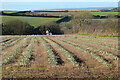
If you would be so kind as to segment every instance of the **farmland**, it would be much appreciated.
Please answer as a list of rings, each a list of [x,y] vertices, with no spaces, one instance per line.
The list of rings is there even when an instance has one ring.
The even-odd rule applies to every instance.
[[[103,16],[107,16],[112,14],[113,15],[118,15],[118,12],[89,12],[93,15],[98,15]]]
[[[2,21],[5,22],[11,19],[18,19],[22,21],[26,22],[35,27],[37,27],[41,25],[43,25],[52,21],[56,21],[62,18],[55,18],[41,17],[33,17],[19,16],[7,16],[3,15],[2,17]],[[32,14],[38,15],[47,14],[49,16],[60,16],[58,15],[64,16],[68,16],[75,15],[79,13],[87,13],[85,12],[66,12],[68,13],[64,12],[32,12],[30,13],[24,13],[27,15],[34,15]],[[118,12],[86,12],[89,13],[92,15],[96,15],[95,16],[97,15],[102,16],[107,16],[112,14],[113,15],[118,15]],[[93,20],[97,20],[103,22],[105,22],[109,19],[91,19]],[[18,11],[16,11],[2,11],[5,13],[14,13]],[[117,19],[116,18],[114,19],[114,18],[110,20],[112,21],[116,21]]]
[[[56,16],[60,15],[64,15],[77,13],[79,12],[67,12],[69,13],[63,12],[30,12],[32,13],[41,14],[45,13],[51,15],[56,15]],[[94,15],[107,16],[111,14],[114,15],[118,15],[118,12],[87,12],[93,15]],[[20,11],[2,11],[5,13],[15,13]],[[29,14],[28,12],[27,14]],[[84,12],[83,11],[83,13],[84,13]]]
[[[48,23],[52,21],[56,21],[60,19],[61,18],[51,18],[37,17],[30,17],[16,16],[2,16],[2,21],[5,22],[11,19],[18,19],[24,22],[26,22],[35,27],[37,27],[44,24]]]
[[[11,14],[12,13],[16,13],[20,11],[4,11],[4,13],[7,13]]]
[[[118,42],[118,38],[116,37],[96,37],[92,36],[76,35],[55,35],[51,36],[39,35],[34,35],[28,36],[30,35],[22,36],[9,36],[5,35],[7,36],[1,36],[3,40],[0,40],[0,44],[2,48],[2,64],[1,62],[2,68],[2,77],[7,78],[31,78],[35,77],[36,78],[85,78],[89,78],[94,79],[92,78],[107,79],[105,78],[110,79],[110,78],[114,79],[118,78],[119,74],[118,68],[118,63],[120,60],[120,56],[118,53],[119,49]]]
[[[103,22],[110,21],[114,21],[112,22],[119,20],[117,19],[91,19],[94,21],[99,21]]]

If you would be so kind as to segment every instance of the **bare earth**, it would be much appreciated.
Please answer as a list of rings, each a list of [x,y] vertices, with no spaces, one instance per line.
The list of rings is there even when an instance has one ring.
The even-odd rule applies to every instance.
[[[20,63],[21,59],[23,58],[26,53],[32,42],[32,38],[29,42],[28,45],[22,48],[17,55],[17,58],[13,58],[12,61],[14,62],[9,62],[9,63],[2,66],[2,77],[5,78],[40,78],[38,79],[47,78],[67,78],[91,79],[102,79],[100,80],[106,79],[110,79],[117,80],[119,77],[119,65],[118,67],[119,60],[115,60],[113,57],[106,54],[104,54],[93,49],[90,49],[87,47],[81,45],[86,45],[92,47],[109,52],[120,58],[118,51],[110,48],[107,48],[103,46],[97,46],[94,44],[88,43],[84,41],[85,42],[78,41],[71,38],[74,38],[74,36],[66,37],[62,36],[43,36],[35,35],[35,44],[34,45],[32,49],[31,58],[29,58],[29,61],[28,61],[26,66],[21,66]],[[56,39],[57,38],[66,41],[66,42],[70,41],[75,42],[70,44],[76,45],[82,48],[87,49],[101,57],[109,63],[113,65],[110,67],[105,65],[101,62],[100,62],[95,58],[91,55],[77,48],[65,43],[61,41]],[[17,43],[2,50],[2,60],[6,59],[15,49],[25,42],[25,40],[29,37],[34,37],[34,36],[27,36],[27,37],[22,39],[22,40]],[[80,65],[80,67],[75,67],[60,48],[53,44],[50,40],[53,41],[58,44],[70,53],[71,55],[75,56],[75,57],[77,61]],[[59,65],[52,65],[51,63],[48,59],[49,55],[48,51],[40,37],[42,37],[54,53],[59,63]],[[103,43],[106,38],[102,37],[104,38],[94,38],[94,41],[96,40],[97,43],[98,39],[100,44],[100,39],[102,44],[109,44],[110,42]],[[110,40],[117,43],[117,39],[109,38],[109,40]],[[77,36],[77,37],[82,39],[85,37],[81,36]],[[113,45],[112,47],[116,46],[116,44],[115,43],[111,44]],[[82,44],[80,45],[76,44],[78,43]],[[44,37],[48,37],[49,38],[47,39]],[[88,40],[92,42],[93,40]],[[57,37],[55,38],[53,37]],[[88,36],[87,38],[89,38]]]

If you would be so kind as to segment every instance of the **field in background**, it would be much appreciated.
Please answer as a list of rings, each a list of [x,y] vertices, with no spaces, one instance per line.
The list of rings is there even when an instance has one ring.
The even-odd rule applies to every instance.
[[[118,12],[89,12],[93,15],[98,15],[103,16],[107,16],[112,14],[113,15],[118,15]]]
[[[26,22],[35,27],[37,27],[44,24],[48,23],[52,21],[56,21],[62,18],[52,18],[38,17],[31,17],[17,16],[2,16],[2,20],[3,22],[7,21],[11,19],[18,19],[22,21]]]
[[[56,21],[62,18],[52,18],[38,17],[31,17],[17,16],[2,16],[3,22],[4,22],[10,19],[15,19],[13,18],[18,19],[20,19],[22,21],[27,22],[31,25],[37,27],[44,24],[48,23],[52,21]],[[32,12],[33,13],[37,15],[44,14],[46,14],[54,16],[63,15],[63,16],[68,15],[75,15],[77,13],[78,15],[79,12],[34,12],[36,13]],[[118,15],[118,12],[87,12],[93,15],[105,16],[112,15],[110,14],[114,15]],[[108,20],[109,19],[91,19],[94,20],[98,20],[102,22],[104,22]],[[4,13],[15,13],[19,11],[17,11],[4,11]],[[115,21],[118,19],[111,19],[111,21]],[[28,14],[32,14],[30,13],[25,13]]]
[[[39,35],[33,35],[29,36],[1,36],[2,40],[0,41],[1,45],[2,53],[2,60],[3,60],[2,64],[3,70],[3,75],[1,75],[5,78],[20,78],[18,77],[25,78],[29,78],[33,77],[36,78],[95,78],[106,79],[110,78],[114,79],[119,77],[118,66],[118,61],[120,61],[120,56],[118,53],[118,38],[116,37],[99,37],[79,35],[55,35],[51,36]]]
[[[97,21],[95,20],[103,22],[110,21],[114,21],[112,22],[117,21],[119,20],[117,19],[91,19],[95,21]]]
[[[16,13],[20,11],[2,11],[5,13],[11,14],[12,13]]]
[[[97,16],[97,15],[101,16],[105,16],[114,15],[114,16],[119,14],[117,13],[119,12],[90,12],[91,14]],[[97,20],[102,22],[111,21],[117,21],[119,19],[115,18],[112,18],[114,19],[91,19],[93,20]]]
[[[118,12],[88,12],[91,13],[92,15],[96,15],[105,16],[112,14],[113,15],[118,15]],[[66,12],[39,12],[41,13],[45,13],[50,14],[48,13],[54,14],[58,14],[62,13],[65,14]],[[5,13],[15,13],[20,11],[2,11]],[[73,12],[67,12],[69,13],[75,13]],[[37,13],[39,13],[38,11]]]

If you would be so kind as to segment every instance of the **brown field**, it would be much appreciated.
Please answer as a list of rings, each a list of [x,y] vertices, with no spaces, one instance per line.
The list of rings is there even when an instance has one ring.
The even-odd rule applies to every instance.
[[[2,77],[5,78],[40,78],[38,79],[45,78],[67,78],[92,79],[96,79],[96,78],[101,80],[106,79],[110,79],[117,80],[119,77],[119,66],[118,64],[120,60],[120,54],[118,54],[118,47],[119,49],[118,43],[118,39],[115,37],[94,37],[90,36],[74,35],[59,35],[49,36],[34,35],[30,36],[2,36],[2,40],[0,40],[2,50],[1,55],[2,53]]]

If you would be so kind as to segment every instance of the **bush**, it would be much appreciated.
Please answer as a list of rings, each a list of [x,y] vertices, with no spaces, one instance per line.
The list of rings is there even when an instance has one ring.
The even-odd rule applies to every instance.
[[[116,21],[112,22],[114,21],[109,21],[109,20],[105,22],[99,22],[93,23],[89,25],[87,24],[82,26],[82,31],[79,31],[79,34],[89,34],[102,35],[110,35],[113,36],[111,35],[118,36],[113,34],[119,33],[118,32],[119,29],[118,28],[118,22]]]
[[[83,25],[90,24],[92,24],[92,21],[90,20],[93,16],[91,14],[83,12],[78,12],[80,13],[77,13],[72,16],[72,20],[70,22],[66,23],[60,23],[61,28],[64,32],[66,34],[77,33],[81,30]]]
[[[6,22],[2,24],[2,34],[5,35],[27,35],[32,34],[32,32],[34,28],[35,27],[30,26],[28,23],[20,21],[21,20],[16,19],[13,19],[9,20]]]
[[[75,33],[80,34],[87,34],[102,35],[112,35],[117,36],[117,34],[118,34],[120,30],[118,24],[119,19],[118,21],[112,21],[112,18],[108,18],[108,20],[104,22],[98,20],[94,20],[90,19],[92,18],[92,16],[86,13],[84,14],[80,13],[82,14],[77,14],[73,16],[71,21],[67,23],[60,23],[60,26],[62,30],[63,30],[65,34],[74,34],[72,33],[77,34]]]

